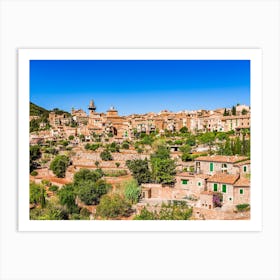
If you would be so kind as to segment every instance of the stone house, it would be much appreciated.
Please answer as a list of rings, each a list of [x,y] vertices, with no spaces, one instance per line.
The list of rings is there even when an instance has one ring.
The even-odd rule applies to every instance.
[[[244,161],[248,159],[248,157],[242,156],[232,156],[216,155],[212,155],[210,156],[203,156],[199,157],[194,160],[195,164],[196,172],[198,174],[206,174],[213,175],[217,173],[234,174],[238,174],[239,172],[239,168],[236,168],[234,165],[242,161]]]
[[[233,204],[237,205],[240,204],[250,204],[250,180],[244,177],[240,177],[236,182],[234,185],[233,196]]]
[[[229,174],[219,173],[221,174],[216,174],[212,176],[207,179],[207,187],[208,191],[217,192],[222,194],[223,195],[223,199],[222,204],[225,205],[233,205],[234,203],[234,194],[235,196],[234,186],[237,181],[240,177],[240,175],[238,174]]]
[[[193,196],[199,197],[199,193],[202,191],[206,190],[207,186],[207,182],[206,181],[209,176],[210,175],[202,174],[196,174],[192,172],[183,172],[176,175],[176,181],[175,186],[174,188],[179,191],[186,196]]]

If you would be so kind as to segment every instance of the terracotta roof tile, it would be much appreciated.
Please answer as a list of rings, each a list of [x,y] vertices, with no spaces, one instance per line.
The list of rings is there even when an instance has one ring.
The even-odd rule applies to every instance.
[[[239,174],[227,174],[219,173],[221,174],[216,174],[212,176],[208,179],[208,182],[216,182],[221,183],[234,184],[237,180],[239,178]]]
[[[217,162],[234,163],[248,159],[248,157],[244,156],[234,156],[216,155],[213,155],[209,156],[201,156],[195,159],[195,161],[202,161]]]
[[[234,186],[239,187],[239,186],[242,187],[246,186],[250,186],[250,180],[244,177],[240,177],[238,181],[234,184]]]
[[[234,166],[241,166],[246,164],[250,164],[250,160],[246,160],[246,161],[239,162],[234,164]]]

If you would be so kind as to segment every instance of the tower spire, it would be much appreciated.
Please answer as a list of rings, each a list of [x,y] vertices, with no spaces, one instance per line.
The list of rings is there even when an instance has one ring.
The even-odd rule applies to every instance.
[[[95,111],[96,109],[96,107],[93,100],[91,100],[88,108],[90,111]]]

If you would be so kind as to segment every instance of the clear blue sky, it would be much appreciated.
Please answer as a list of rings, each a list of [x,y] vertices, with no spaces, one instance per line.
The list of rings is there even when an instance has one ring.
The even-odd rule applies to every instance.
[[[59,108],[68,111],[73,107],[77,109],[81,108],[86,110],[91,99],[95,101],[97,112],[105,112],[110,106],[114,106],[118,109],[120,116],[135,113],[158,112],[165,109],[176,112],[182,110],[211,109],[229,107],[238,103],[250,105],[250,61],[245,60],[126,60],[31,60],[30,65],[30,101],[47,109]]]

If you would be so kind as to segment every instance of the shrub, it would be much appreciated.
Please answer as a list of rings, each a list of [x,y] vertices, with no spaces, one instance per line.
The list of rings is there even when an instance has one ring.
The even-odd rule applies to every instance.
[[[55,192],[59,189],[59,187],[55,185],[53,185],[49,187],[49,190]]]
[[[32,176],[37,176],[38,174],[38,172],[34,170],[30,173]]]
[[[43,186],[35,184],[36,183],[30,183],[29,198],[29,202],[31,203],[38,204],[36,205],[40,204],[42,208],[45,206],[46,202],[46,192]]]
[[[105,172],[104,170],[104,175],[108,177],[117,177],[127,175],[127,171],[125,170],[106,170]]]
[[[240,205],[236,205],[236,207],[239,212],[243,212],[251,210],[250,209],[250,204],[238,204]]]
[[[136,180],[134,179],[127,181],[123,183],[124,191],[125,198],[133,204],[138,202],[141,194],[141,189],[138,184]]]
[[[100,179],[102,178],[103,174],[102,170],[99,169],[95,170],[84,169],[80,169],[79,171],[75,173],[74,178],[74,184],[77,186],[84,181],[91,181],[95,182]]]
[[[69,164],[69,158],[67,156],[63,155],[57,155],[54,160],[51,162],[50,167],[50,168],[54,173],[57,177],[61,178],[65,177],[65,173],[67,168]]]
[[[114,219],[116,218],[125,216],[126,217],[130,215],[131,213],[131,207],[130,203],[126,201],[123,197],[118,194],[112,194],[110,195],[104,195],[101,199],[99,204],[96,209],[96,216],[99,217],[107,219]]]
[[[121,165],[119,164],[121,163],[117,162],[115,164],[117,168]]]
[[[113,158],[109,150],[105,150],[101,152],[100,155],[101,159],[105,161],[109,161],[113,160]]]
[[[97,182],[91,181],[85,181],[81,182],[77,188],[78,197],[82,200],[81,201],[88,205],[98,204],[101,196],[107,193],[109,190],[111,186],[108,184],[103,180],[98,180]]]
[[[74,136],[72,135],[71,134],[68,138],[70,141],[74,139]]]
[[[125,142],[125,143],[122,144],[122,149],[129,149],[129,144]]]

